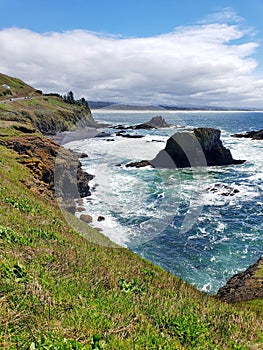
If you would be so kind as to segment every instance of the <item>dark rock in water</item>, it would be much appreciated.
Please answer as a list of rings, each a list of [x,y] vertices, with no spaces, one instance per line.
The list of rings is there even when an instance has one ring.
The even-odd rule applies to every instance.
[[[132,129],[136,130],[139,129],[154,129],[170,127],[171,125],[167,123],[163,117],[161,116],[158,116],[151,118],[151,120],[147,122],[140,124],[131,126],[127,126],[119,125],[112,127],[115,129],[123,130]]]
[[[197,128],[190,132],[180,132],[176,133],[168,139],[165,149],[159,152],[155,158],[150,163],[157,168],[178,168],[202,166],[212,166],[236,164],[241,164],[245,162],[244,160],[237,160],[233,159],[230,150],[224,147],[220,138],[221,131],[219,129],[207,128]]]
[[[99,221],[100,222],[105,220],[105,217],[103,216],[98,216],[97,221]]]
[[[123,131],[119,131],[121,132],[117,132],[116,135],[116,136],[120,136],[126,138],[142,138],[143,136],[144,135],[131,134],[127,134]]]
[[[121,125],[118,125],[110,127],[118,130],[124,130],[129,129],[129,127]]]
[[[88,158],[88,155],[85,153],[80,153],[79,156],[79,158],[83,159],[84,158]]]
[[[86,197],[91,195],[90,190],[89,183],[94,177],[94,176],[83,171],[81,165],[79,165],[77,171],[77,183],[79,195],[82,198]]]
[[[143,135],[129,134],[122,134],[121,136],[125,138],[143,138]]]
[[[249,131],[245,133],[231,135],[232,137],[245,138],[251,138],[253,140],[263,140],[263,129],[262,129],[258,131]]]
[[[80,158],[84,159],[82,158],[88,158],[88,155],[85,153],[81,153],[74,151],[70,149],[71,152],[79,158]]]
[[[233,196],[238,193],[241,192],[237,189],[227,185],[221,184],[220,185],[219,183],[207,188],[207,190],[208,192],[217,193],[220,195],[225,196]]]
[[[151,119],[151,120],[145,123],[140,124],[133,127],[133,129],[156,129],[161,128],[170,127],[170,123],[169,125],[162,116],[157,116],[152,118]]]
[[[237,274],[232,277],[226,284],[226,285],[220,288],[216,296],[220,299],[229,302],[238,302],[250,300],[263,298],[263,258],[261,257],[256,263],[251,266],[245,271]]]
[[[116,133],[116,136],[123,136],[125,133],[125,131],[120,131]]]
[[[111,137],[111,134],[106,132],[100,132],[95,135],[96,138]]]
[[[138,168],[145,167],[150,165],[151,167],[151,163],[147,160],[141,160],[143,161],[133,162],[126,164],[126,167],[134,167]]]

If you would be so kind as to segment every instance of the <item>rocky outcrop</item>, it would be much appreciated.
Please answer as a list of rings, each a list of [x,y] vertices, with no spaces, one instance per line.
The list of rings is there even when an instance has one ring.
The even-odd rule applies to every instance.
[[[262,129],[258,131],[249,131],[245,133],[231,135],[232,137],[243,138],[251,138],[253,140],[263,140],[263,129]]]
[[[158,116],[151,118],[151,120],[145,123],[140,124],[133,127],[135,129],[154,129],[170,127],[170,123],[169,125],[162,116]]]
[[[37,133],[33,134],[31,128],[29,133],[14,137],[11,137],[5,140],[0,138],[0,143],[5,146],[14,150],[18,154],[17,158],[19,162],[25,165],[32,173],[38,181],[38,189],[45,193],[51,198],[55,199],[55,193],[63,198],[63,202],[64,208],[71,212],[75,212],[75,206],[74,198],[82,198],[90,195],[89,181],[94,177],[83,171],[78,158],[73,152],[62,147],[55,142]]]
[[[94,128],[98,127],[98,123],[94,120],[92,115],[89,109],[83,110],[73,109],[69,115],[65,114],[61,112],[60,119],[55,115],[49,114],[47,119],[45,112],[37,114],[36,117],[32,118],[32,122],[36,128],[40,131],[45,135],[53,136],[60,132],[74,130],[75,126],[81,130],[87,128],[85,127],[90,127]]]
[[[207,128],[197,128],[190,132],[180,132],[176,133],[168,139],[165,149],[159,152],[155,158],[150,163],[157,168],[178,168],[202,166],[214,166],[236,164],[242,164],[245,160],[237,160],[233,159],[230,150],[224,147],[220,138],[221,131],[219,129]]]
[[[139,124],[130,126],[125,126],[121,125],[113,126],[112,128],[116,129],[125,130],[130,129],[134,130],[143,129],[154,129],[170,127],[171,125],[166,122],[165,119],[161,116],[155,116],[157,117],[153,117],[148,121],[144,123]]]
[[[239,273],[235,275],[228,281],[224,287],[220,288],[216,296],[220,299],[229,302],[238,302],[251,300],[256,299],[263,298],[263,258],[261,257],[258,261],[243,272]]]

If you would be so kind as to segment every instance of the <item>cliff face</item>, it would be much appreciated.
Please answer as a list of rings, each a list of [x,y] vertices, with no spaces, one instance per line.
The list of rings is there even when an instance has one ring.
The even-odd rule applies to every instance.
[[[220,288],[217,294],[217,297],[222,300],[229,302],[235,302],[246,301],[256,299],[263,298],[263,258],[261,257],[256,263],[252,265],[245,271],[237,274],[232,277],[227,283],[224,287]]]
[[[0,135],[0,144],[14,150],[17,154],[17,158],[18,162],[24,164],[31,172],[36,179],[38,186],[35,186],[34,190],[47,195],[53,199],[55,198],[55,190],[63,199],[64,208],[71,212],[75,212],[75,206],[74,199],[80,197],[85,197],[90,194],[89,187],[89,182],[93,177],[83,171],[77,156],[71,151],[59,146],[60,145],[42,135],[33,128],[16,123],[10,123],[6,135]],[[55,169],[57,181],[55,189]],[[57,159],[59,154],[59,161]],[[13,136],[9,135],[16,134]]]
[[[230,151],[224,147],[220,138],[221,130],[210,128],[197,128],[192,132],[178,132],[168,139],[165,149],[159,152],[155,158],[151,162],[152,165],[157,168],[178,168],[202,166],[214,166],[221,165],[240,164],[245,161],[239,160],[234,160]]]
[[[32,125],[45,135],[55,135],[57,132],[71,130],[78,126],[79,128],[83,128],[87,126],[93,127],[97,125],[97,124],[93,118],[89,108],[84,106],[72,105],[63,101],[63,99],[55,96],[36,96],[29,99],[22,99],[5,102],[0,102],[0,120],[15,121]]]

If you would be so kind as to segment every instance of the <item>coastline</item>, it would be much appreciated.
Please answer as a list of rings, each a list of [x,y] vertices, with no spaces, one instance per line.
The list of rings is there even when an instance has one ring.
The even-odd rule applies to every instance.
[[[0,173],[1,177],[0,192],[0,237],[2,253],[0,263],[1,290],[0,307],[0,344],[3,349],[17,348],[22,349],[49,347],[76,349],[90,349],[96,343],[100,348],[117,349],[148,348],[157,347],[169,350],[199,348],[235,349],[237,345],[249,347],[262,345],[262,299],[244,303],[226,303],[199,291],[181,279],[144,259],[127,249],[112,247],[108,238],[77,219],[72,214],[63,212],[54,199],[52,188],[53,165],[56,154],[52,141],[35,128],[30,119],[23,114],[24,108],[28,108],[27,101],[22,101],[16,108],[15,121],[9,119],[5,112],[1,112],[0,133]],[[52,118],[57,118],[52,99],[45,102],[45,113],[52,111]],[[70,166],[69,155],[66,151],[66,167]],[[43,125],[44,113],[36,121]],[[71,108],[60,101],[60,108]],[[52,133],[64,123],[51,128]],[[35,111],[31,106],[30,113],[35,116]],[[72,220],[76,223],[72,228]]]

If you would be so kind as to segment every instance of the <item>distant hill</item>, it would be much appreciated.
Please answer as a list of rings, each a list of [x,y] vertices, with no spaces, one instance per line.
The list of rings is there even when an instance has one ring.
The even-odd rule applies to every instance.
[[[209,106],[205,105],[201,106],[187,105],[168,105],[164,104],[156,105],[131,104],[119,102],[99,101],[88,101],[89,107],[92,109],[101,109],[103,108],[109,110],[152,110],[156,111],[157,110],[183,111],[197,111],[201,110],[206,111],[239,111],[241,110],[246,111],[255,110],[252,108],[239,108],[235,107],[213,106]]]
[[[88,101],[89,107],[92,109],[104,109],[102,108],[109,110],[154,110],[162,110],[165,109],[160,106],[156,105],[150,105],[134,104],[118,103],[114,102],[100,101]]]
[[[98,109],[108,107],[112,105],[115,105],[116,103],[116,102],[100,101],[88,101],[89,107],[92,109]]]

